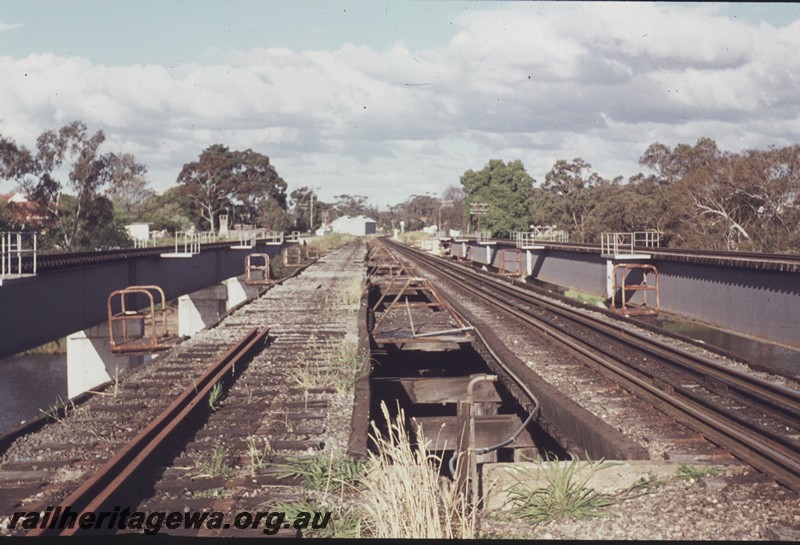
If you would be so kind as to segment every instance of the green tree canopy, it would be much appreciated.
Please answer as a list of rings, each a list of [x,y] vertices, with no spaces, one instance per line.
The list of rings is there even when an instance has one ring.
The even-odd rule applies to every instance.
[[[240,204],[239,211],[239,219],[243,222],[253,226],[264,225],[270,225],[274,228],[277,213],[281,218],[280,223],[286,223],[284,218],[287,208],[287,184],[279,175],[267,156],[247,148],[247,150],[234,152],[234,177],[235,189],[233,197],[235,203]]]
[[[122,180],[136,174],[137,162],[131,157],[128,163],[116,162],[114,154],[108,153],[103,154],[98,150],[105,140],[104,134],[100,129],[91,136],[84,122],[74,121],[56,130],[45,131],[37,138],[35,153],[0,135],[0,176],[15,180],[21,187],[30,201],[38,205],[39,213],[46,218],[45,229],[50,232],[50,241],[57,248],[67,251],[73,249],[78,239],[84,240],[100,228],[95,222],[101,220],[103,216],[98,216],[93,204],[98,197],[100,189],[112,179]]]
[[[377,208],[369,204],[367,196],[357,195],[342,194],[340,195],[335,195],[336,202],[333,205],[333,212],[337,217],[344,216],[352,216],[365,215],[374,219],[378,216],[378,212]]]
[[[569,162],[559,159],[547,174],[540,191],[533,192],[532,197],[534,201],[534,219],[535,223],[552,224],[568,228],[578,242],[586,242],[588,238],[588,223],[590,215],[597,204],[594,194],[594,189],[608,182],[592,170],[591,165],[579,157]]]
[[[469,215],[472,204],[485,203],[486,211],[480,217],[480,229],[491,231],[494,236],[510,236],[511,231],[528,231],[530,222],[529,194],[535,181],[528,175],[522,162],[517,160],[508,163],[494,158],[480,171],[467,170],[460,179],[465,196],[464,201],[465,213]],[[471,218],[471,225],[478,226],[477,218]]]
[[[229,210],[238,215],[239,220],[254,226],[261,224],[276,229],[278,224],[285,225],[287,221],[286,214],[287,201],[286,192],[287,184],[277,173],[267,156],[250,150],[232,151],[222,144],[213,144],[201,153],[198,160],[184,165],[177,179],[183,193],[190,201],[200,216],[208,223],[211,230],[215,231],[217,215],[224,210]]]
[[[141,206],[141,221],[149,222],[152,230],[157,231],[163,230],[169,233],[189,230],[201,218],[192,216],[192,211],[191,201],[184,195],[179,186],[173,186],[160,195],[153,195],[144,201]]]

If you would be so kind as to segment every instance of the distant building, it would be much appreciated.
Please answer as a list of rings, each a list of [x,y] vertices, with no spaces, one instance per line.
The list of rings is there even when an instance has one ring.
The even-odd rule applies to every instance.
[[[148,241],[150,238],[149,223],[132,223],[125,226],[126,229],[131,239],[137,241]]]
[[[0,204],[7,203],[11,212],[13,221],[18,224],[24,229],[29,229],[38,227],[45,221],[46,217],[41,215],[37,204],[28,200],[24,194],[17,192],[12,194],[0,195]]]
[[[348,216],[343,216],[331,222],[331,228],[333,233],[344,233],[359,236],[375,234],[377,230],[377,222],[371,218],[362,215],[354,217]]]
[[[324,236],[331,232],[332,230],[330,223],[323,223],[315,232],[316,237],[317,236]]]

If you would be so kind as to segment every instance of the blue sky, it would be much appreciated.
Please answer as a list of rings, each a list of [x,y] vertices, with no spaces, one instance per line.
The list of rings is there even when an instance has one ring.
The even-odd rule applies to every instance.
[[[445,46],[456,30],[453,21],[458,14],[475,6],[476,2],[440,1],[382,1],[236,0],[145,0],[137,1],[93,0],[52,0],[14,1],[2,0],[2,22],[25,25],[3,39],[3,53],[18,57],[33,53],[53,52],[63,55],[80,55],[99,63],[111,65],[145,63],[170,65],[207,60],[209,49],[248,49],[267,46],[288,48],[296,51],[315,50],[336,50],[346,43],[362,44],[379,49],[387,49],[399,42],[420,49]]]
[[[315,186],[324,200],[341,193],[367,195],[376,205],[394,204],[415,193],[440,193],[469,169],[479,169],[491,159],[522,160],[531,176],[541,181],[555,160],[582,157],[603,177],[630,176],[641,170],[636,161],[650,142],[691,143],[706,135],[728,150],[795,144],[800,136],[800,100],[796,92],[800,70],[800,8],[799,4],[553,2],[170,0],[0,0],[0,134],[32,148],[37,134],[77,119],[106,132],[106,151],[130,152],[148,166],[151,183],[159,192],[174,184],[182,164],[194,160],[204,148],[216,143],[266,153],[291,187]]]

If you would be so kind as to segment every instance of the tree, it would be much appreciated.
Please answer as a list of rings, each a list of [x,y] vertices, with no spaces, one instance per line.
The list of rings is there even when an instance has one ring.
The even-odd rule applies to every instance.
[[[639,161],[654,173],[647,177],[640,175],[637,181],[653,181],[659,184],[659,195],[666,195],[665,218],[662,224],[670,235],[679,245],[728,250],[791,251],[799,242],[800,214],[798,198],[800,194],[800,146],[765,150],[746,150],[740,153],[722,152],[711,138],[699,138],[695,145],[679,144],[672,149],[660,143],[651,145]]]
[[[404,202],[402,207],[405,224],[405,229],[410,231],[415,230],[420,230],[424,227],[429,226],[438,222],[438,212],[440,205],[439,199],[428,195],[413,195]]]
[[[259,202],[258,215],[258,220],[259,224],[271,230],[278,231],[287,231],[292,223],[288,213],[284,206],[281,206],[279,202],[273,199],[266,199]]]
[[[153,231],[164,231],[171,233],[182,231],[188,231],[200,218],[192,216],[192,210],[191,201],[184,195],[179,186],[175,186],[168,189],[161,195],[153,195],[141,204],[141,216],[142,220],[150,223]]]
[[[587,242],[587,223],[589,216],[597,203],[592,197],[593,189],[602,183],[609,183],[591,169],[591,165],[580,158],[576,158],[571,162],[559,159],[547,174],[541,191],[534,193],[534,198],[538,200],[534,208],[535,212],[534,217],[538,224],[542,219],[550,220],[559,225],[569,225],[571,231],[576,234],[579,242]]]
[[[773,148],[766,150],[747,150],[742,153],[737,184],[737,189],[745,195],[750,212],[748,216],[748,225],[755,250],[776,252],[797,251],[800,244],[800,144],[779,149]]]
[[[619,178],[609,182],[604,181],[590,190],[590,198],[596,204],[586,219],[586,241],[599,241],[603,232],[633,232],[654,229],[664,232],[665,222],[669,220],[668,201],[664,196],[664,190],[654,179],[635,176],[625,183]],[[666,244],[670,239],[666,235],[662,237],[662,243]]]
[[[501,160],[493,159],[480,171],[469,170],[462,175],[460,180],[465,196],[464,202],[465,212],[469,213],[470,205],[474,203],[487,203],[487,211],[481,217],[481,229],[491,231],[495,236],[500,235],[509,236],[512,231],[527,231],[530,223],[530,215],[529,194],[535,181],[527,173],[521,161],[517,160],[507,164]]]
[[[217,215],[225,209],[238,214],[240,220],[254,226],[260,223],[265,223],[275,228],[276,222],[282,225],[286,224],[286,218],[277,216],[286,216],[286,183],[277,173],[267,156],[250,150],[240,151],[232,151],[220,144],[214,144],[203,151],[197,161],[184,165],[177,180],[183,189],[183,194],[188,197],[199,214],[209,224],[211,231],[215,230]]]
[[[400,222],[403,222],[404,229],[408,231],[419,230],[427,226],[433,225],[438,223],[438,214],[441,206],[441,202],[438,198],[427,195],[413,195],[403,202],[389,207],[387,211],[379,213],[376,218],[384,227],[392,229],[400,229]]]
[[[361,215],[378,217],[378,209],[370,205],[366,196],[358,195],[340,194],[342,195],[335,195],[334,212],[337,216],[356,216]]]
[[[274,214],[261,215],[260,211],[281,209],[285,215],[287,209],[286,182],[280,177],[267,156],[249,149],[234,152],[234,167],[233,178],[235,186],[233,194],[234,202],[241,203],[240,218],[243,222],[255,226],[259,223],[259,218],[274,223]],[[265,201],[272,201],[272,205],[267,205]]]
[[[446,227],[450,229],[463,230],[465,226],[464,223],[464,205],[465,195],[463,190],[460,186],[452,185],[445,189],[442,195],[440,204],[441,230]]]
[[[215,144],[205,149],[200,155],[198,160],[184,165],[176,180],[183,188],[182,194],[190,200],[202,218],[208,222],[211,231],[215,231],[215,219],[217,215],[231,205],[231,200],[235,192],[233,176],[235,164],[234,154],[226,147],[220,144]]]
[[[111,154],[110,159],[113,166],[113,173],[106,195],[128,218],[135,219],[140,215],[142,205],[149,199],[155,195],[154,191],[150,188],[146,176],[147,170],[146,166],[137,162],[132,154]]]
[[[13,231],[20,230],[19,226],[16,220],[12,206],[12,204],[0,196],[0,231]]]
[[[95,230],[98,226],[87,220],[87,211],[103,186],[114,177],[116,166],[113,160],[113,154],[101,154],[98,149],[106,139],[101,129],[90,136],[84,123],[75,120],[56,131],[50,130],[44,132],[37,138],[35,154],[10,140],[0,136],[0,175],[16,181],[25,192],[29,200],[37,205],[41,214],[47,218],[49,228],[56,230],[57,234],[53,244],[70,252],[81,230]],[[72,190],[75,205],[65,206],[66,190]],[[66,171],[66,183],[57,179]]]
[[[320,224],[319,218],[321,218],[319,208],[320,204],[314,191],[306,186],[293,190],[290,196],[293,208],[294,222],[294,227],[300,231],[313,231],[316,225]],[[314,207],[318,208],[314,214],[313,225],[311,215]]]
[[[130,247],[132,242],[125,226],[125,221],[115,209],[113,204],[107,197],[98,196],[85,208],[85,224],[95,226],[91,230],[87,229],[79,230],[74,242],[74,248],[85,250],[95,251]],[[74,210],[74,199],[67,197],[66,210]]]

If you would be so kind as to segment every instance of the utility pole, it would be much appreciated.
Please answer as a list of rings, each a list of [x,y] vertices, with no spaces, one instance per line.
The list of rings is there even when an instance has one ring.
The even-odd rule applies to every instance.
[[[488,203],[482,202],[476,202],[470,204],[470,214],[477,216],[477,231],[480,232],[480,216],[488,211]]]
[[[443,207],[447,207],[449,208],[453,206],[453,202],[448,200],[444,201],[440,201],[439,212],[438,225],[438,229],[441,233],[442,229],[442,221],[441,217],[442,213],[442,209]]]
[[[313,235],[314,231],[314,202],[316,199],[316,191],[319,190],[319,186],[311,190],[310,194],[311,198],[310,209],[310,231]]]
[[[309,207],[309,203],[302,203],[304,204],[300,204],[299,207],[300,208],[304,211],[308,209]],[[309,230],[311,230],[311,226],[309,226]]]

